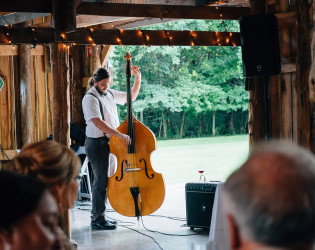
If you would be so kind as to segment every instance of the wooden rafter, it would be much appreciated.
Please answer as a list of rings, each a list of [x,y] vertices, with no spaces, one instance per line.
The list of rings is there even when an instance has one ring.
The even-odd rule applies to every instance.
[[[51,13],[52,7],[52,1],[50,0],[1,0],[0,3],[0,12],[24,12],[43,13]]]
[[[221,32],[199,31],[187,31],[165,30],[121,30],[117,29],[101,30],[102,29],[94,30],[86,28],[77,29],[76,31],[58,35],[53,28],[37,28],[32,30],[31,28],[22,28],[16,27],[12,28],[0,27],[0,44],[21,44],[25,43],[34,45],[39,44],[43,44],[56,42],[63,43],[72,43],[84,45],[93,44],[122,45],[142,45],[165,46],[240,46],[240,34],[237,32]]]
[[[77,14],[95,15],[102,16],[115,16],[138,17],[172,18],[181,19],[215,19],[238,20],[241,16],[249,15],[249,8],[245,7],[227,7],[205,6],[192,6],[170,5],[142,4],[113,4],[97,2],[89,3],[91,2],[82,2],[77,8]]]
[[[13,25],[19,23],[20,23],[34,19],[50,15],[50,13],[35,13],[19,12],[15,12],[17,13],[12,13],[0,16],[0,25]]]
[[[128,29],[134,28],[141,27],[158,24],[169,22],[173,22],[179,20],[177,19],[170,19],[152,18],[128,18],[130,19],[126,19],[118,21],[107,23],[101,24],[97,27],[103,29]]]

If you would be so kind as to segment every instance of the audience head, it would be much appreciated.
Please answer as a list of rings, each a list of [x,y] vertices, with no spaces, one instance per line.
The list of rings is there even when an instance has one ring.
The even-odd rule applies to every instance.
[[[77,180],[80,179],[79,172],[81,164],[80,160],[71,149],[57,142],[45,140],[47,141],[41,141],[29,144],[22,148],[20,153],[12,162],[13,171],[23,174],[25,174],[40,180],[48,184],[53,195],[56,200],[57,204],[65,209],[71,208],[74,204],[77,198],[78,188],[78,184]]]
[[[52,249],[59,249],[58,246],[59,245],[57,233],[57,206],[55,201],[45,184],[39,181],[29,177],[20,175],[10,172],[0,171],[0,182],[1,198],[2,202],[0,206],[0,249],[16,250],[25,249],[39,250]]]
[[[280,141],[274,141],[267,143],[263,143],[254,148],[246,162],[228,178],[224,186],[224,206],[229,225],[232,249],[258,249],[258,246],[269,247],[278,247],[282,249],[312,249],[315,238],[315,160],[313,155],[305,149],[290,142]]]

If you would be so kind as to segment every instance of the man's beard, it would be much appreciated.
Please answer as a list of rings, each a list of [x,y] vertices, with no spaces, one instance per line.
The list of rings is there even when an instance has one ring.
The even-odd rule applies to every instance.
[[[107,92],[106,94],[106,90],[105,89],[105,93],[100,90],[98,86],[95,87],[97,91],[101,96],[104,95],[106,96]]]

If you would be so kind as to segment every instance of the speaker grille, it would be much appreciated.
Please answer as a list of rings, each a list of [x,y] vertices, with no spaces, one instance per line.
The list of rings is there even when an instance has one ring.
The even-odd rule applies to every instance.
[[[192,227],[210,228],[211,217],[215,194],[216,187],[219,182],[207,182],[203,183],[186,183],[185,190],[186,188],[186,210],[187,226]]]

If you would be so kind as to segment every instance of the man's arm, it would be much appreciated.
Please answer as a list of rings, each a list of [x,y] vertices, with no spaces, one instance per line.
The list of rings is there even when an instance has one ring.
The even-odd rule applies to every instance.
[[[141,83],[141,73],[139,69],[139,67],[135,66],[133,66],[132,71],[132,72],[135,77],[134,83],[132,89],[132,101],[135,101],[138,95],[140,89]]]
[[[131,140],[129,136],[119,132],[119,131],[110,126],[109,124],[99,118],[92,118],[91,120],[96,127],[105,133],[111,136],[115,136],[123,140],[125,145],[127,146],[131,144]]]

